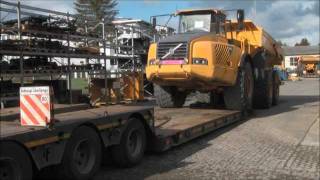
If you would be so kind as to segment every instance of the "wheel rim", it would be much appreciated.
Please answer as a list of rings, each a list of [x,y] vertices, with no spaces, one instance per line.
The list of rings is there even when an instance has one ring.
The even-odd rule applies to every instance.
[[[127,147],[129,154],[130,154],[134,157],[136,157],[140,152],[142,148],[142,136],[140,132],[141,131],[136,130],[132,130],[129,134],[127,143]]]
[[[5,159],[0,161],[0,179],[3,180],[17,180],[21,179],[21,170],[17,162],[11,159]]]
[[[90,143],[88,139],[84,139],[86,140],[79,141],[75,147],[73,155],[73,163],[77,170],[82,173],[84,174],[90,171],[94,165],[95,158],[95,154],[93,146]]]

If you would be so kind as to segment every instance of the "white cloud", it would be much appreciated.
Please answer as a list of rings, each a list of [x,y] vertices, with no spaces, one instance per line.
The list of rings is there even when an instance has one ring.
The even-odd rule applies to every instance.
[[[195,7],[207,7],[229,9],[236,9],[240,8],[245,9],[247,19],[252,19],[255,23],[266,29],[267,32],[272,35],[275,39],[285,41],[288,45],[293,45],[297,42],[300,42],[301,38],[306,38],[310,41],[312,45],[317,45],[319,42],[319,0],[254,0],[256,1],[248,0],[229,0],[225,1],[219,0],[200,0],[196,2],[190,2],[190,6]]]
[[[315,1],[309,1],[305,2],[299,1],[276,1],[271,3],[270,7],[267,7],[265,11],[261,11],[254,17],[255,21],[267,30],[273,36],[277,39],[279,39],[289,44],[289,45],[293,45],[298,42],[303,38],[307,38],[311,44],[315,45],[319,43],[319,14],[314,14],[314,8],[320,5]],[[253,16],[251,13],[250,16]]]
[[[28,5],[35,7],[43,8],[44,9],[48,9],[56,11],[65,12],[73,13],[74,11],[73,4],[73,0],[64,1],[62,0],[21,0],[21,4]]]

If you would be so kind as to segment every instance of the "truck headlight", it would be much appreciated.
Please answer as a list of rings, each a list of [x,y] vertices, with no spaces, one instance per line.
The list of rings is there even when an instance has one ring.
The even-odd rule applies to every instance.
[[[193,58],[192,60],[192,64],[204,65],[208,65],[208,60],[203,58]]]

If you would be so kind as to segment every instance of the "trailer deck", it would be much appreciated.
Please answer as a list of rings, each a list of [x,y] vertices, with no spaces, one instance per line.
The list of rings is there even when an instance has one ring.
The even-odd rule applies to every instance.
[[[157,152],[162,152],[200,136],[213,131],[216,129],[241,119],[241,114],[239,111],[205,108],[196,108],[188,107],[173,109],[165,109],[154,107],[154,102],[145,102],[132,105],[116,105],[82,109],[80,105],[78,110],[70,105],[70,109],[66,106],[54,114],[54,125],[47,127],[41,127],[21,126],[19,118],[16,118],[19,108],[3,111],[1,109],[1,117],[6,117],[0,121],[0,138],[1,148],[9,147],[16,145],[13,151],[24,150],[30,153],[33,161],[39,170],[52,165],[57,165],[61,163],[64,156],[65,149],[71,147],[69,142],[75,142],[79,135],[73,135],[85,126],[88,129],[81,134],[92,131],[98,134],[101,141],[101,146],[108,148],[119,144],[123,141],[123,136],[127,137],[126,130],[136,126],[140,123],[142,123],[140,127],[144,128],[146,138],[145,145],[148,149]],[[7,154],[12,151],[5,148]]]
[[[186,108],[167,109],[155,108],[155,134],[157,138],[155,147],[154,151],[164,151],[170,148],[181,144],[197,137],[203,135],[221,127],[241,119],[241,113],[238,111],[225,110],[221,109],[203,108],[194,108],[184,107]]]
[[[143,106],[121,105],[117,105],[105,107],[94,108],[90,108],[84,105],[79,105],[67,106],[59,105],[55,111],[58,111],[58,113],[54,115],[55,126],[51,130],[44,127],[37,127],[21,126],[20,123],[19,118],[17,118],[17,113],[19,117],[19,113],[16,110],[20,108],[10,108],[10,110],[4,110],[1,114],[2,118],[0,122],[0,138],[7,138],[13,136],[21,135],[27,133],[35,133],[38,131],[49,131],[53,132],[55,129],[68,126],[74,126],[85,122],[96,121],[98,128],[103,129],[103,125],[106,124],[108,125],[114,123],[114,119],[121,118],[117,116],[123,116],[131,113],[149,110],[153,108],[149,106]],[[110,120],[109,117],[113,117]],[[75,109],[78,108],[78,110]]]
[[[57,135],[56,131],[66,131],[82,123],[87,123],[94,122],[99,130],[100,130],[121,125],[118,119],[126,119],[119,117],[141,111],[147,111],[153,108],[152,103],[142,103],[138,105],[115,105],[106,107],[92,108],[85,107],[84,105],[75,105],[71,106],[61,105],[56,106],[55,112],[57,112],[54,117],[55,122],[55,126],[51,129],[43,127],[28,127],[20,125],[18,108],[12,108],[5,110],[1,110],[0,133],[0,138],[16,138],[20,139],[31,146],[42,145],[47,143],[46,139]],[[220,109],[204,108],[193,108],[189,107],[179,108],[171,108],[165,109],[156,107],[154,110],[154,122],[153,126],[155,138],[153,142],[154,143],[152,149],[155,151],[163,151],[192,139],[238,120],[242,117],[240,111],[233,111]],[[34,144],[30,145],[30,142],[38,141],[42,138],[42,143]],[[24,135],[30,135],[27,137]]]

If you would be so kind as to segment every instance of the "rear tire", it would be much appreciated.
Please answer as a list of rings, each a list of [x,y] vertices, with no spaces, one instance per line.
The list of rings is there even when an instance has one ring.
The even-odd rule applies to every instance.
[[[4,143],[0,143],[0,179],[3,180],[30,180],[32,179],[33,171],[31,159],[25,149],[13,142],[2,142]]]
[[[240,67],[238,73],[236,84],[232,86],[228,87],[225,88],[224,93],[224,100],[226,108],[231,110],[250,111],[252,110],[252,101],[254,81],[253,79],[252,70],[251,66],[249,62],[246,62],[243,67]]]
[[[178,91],[176,87],[168,86],[160,86],[156,84],[154,84],[154,92],[156,99],[157,104],[161,107],[164,108],[182,107],[184,105],[187,94],[184,92],[182,92]]]
[[[253,102],[254,108],[264,109],[268,109],[269,108],[272,106],[273,96],[273,90],[274,92],[273,85],[273,75],[272,71],[266,71],[265,75],[266,77],[262,79],[262,78],[256,80],[255,82],[254,95]]]
[[[83,126],[77,129],[73,132],[71,137],[68,141],[63,158],[61,166],[59,166],[59,170],[62,174],[61,175],[63,179],[70,179],[83,180],[91,178],[98,171],[100,167],[102,156],[101,150],[102,152],[101,142],[99,137],[95,130],[89,127]]]
[[[279,101],[280,93],[280,78],[277,72],[275,70],[273,73],[273,92],[272,105],[278,105]]]
[[[120,144],[111,147],[111,151],[113,160],[118,166],[123,167],[131,167],[141,162],[142,158],[143,158],[146,147],[146,133],[144,127],[144,125],[137,119],[133,118],[131,119],[130,119],[129,123],[125,131],[122,135],[121,137]]]

